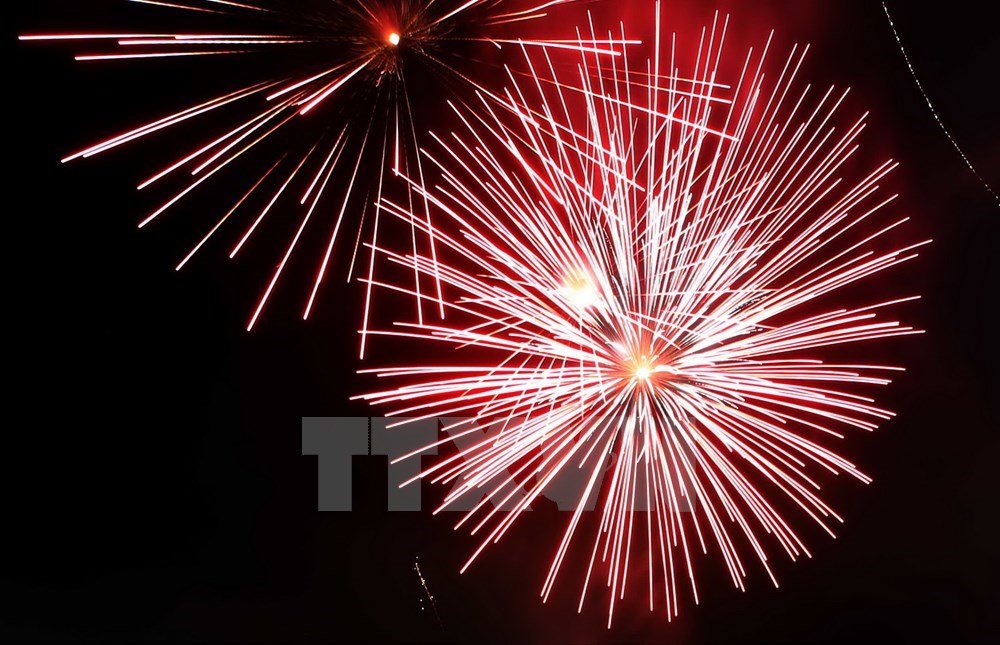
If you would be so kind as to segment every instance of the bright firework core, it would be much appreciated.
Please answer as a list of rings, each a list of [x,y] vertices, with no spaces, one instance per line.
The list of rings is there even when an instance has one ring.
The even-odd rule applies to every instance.
[[[655,365],[645,356],[634,359],[634,363],[635,367],[633,371],[634,378],[639,381],[648,382],[652,374],[655,370]]]
[[[575,307],[579,309],[584,309],[596,305],[599,301],[599,295],[593,285],[586,277],[578,276],[568,278],[563,288],[560,290],[564,297]]]
[[[396,32],[391,32],[388,37],[388,41],[390,45],[395,46],[399,45],[401,39],[400,35]]]

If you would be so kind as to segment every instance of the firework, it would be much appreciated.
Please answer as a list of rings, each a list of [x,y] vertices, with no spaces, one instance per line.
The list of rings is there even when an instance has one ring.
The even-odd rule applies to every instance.
[[[298,222],[249,321],[248,330],[255,325],[291,258],[305,236],[321,236],[326,240],[302,316],[308,319],[330,265],[334,249],[347,229],[355,229],[351,267],[353,272],[363,229],[368,225],[372,244],[379,244],[378,215],[365,208],[371,195],[380,200],[384,182],[364,182],[363,161],[367,156],[421,180],[421,172],[408,76],[415,65],[427,69],[447,87],[463,84],[479,87],[464,71],[478,64],[469,43],[488,43],[497,47],[523,41],[502,38],[502,28],[542,18],[550,7],[574,0],[550,0],[531,4],[501,0],[248,0],[244,3],[219,0],[133,1],[155,11],[181,12],[197,27],[189,33],[73,33],[21,36],[21,40],[80,42],[96,49],[76,56],[79,61],[133,61],[183,57],[202,59],[240,55],[252,66],[266,59],[280,60],[287,69],[248,85],[239,86],[68,156],[64,161],[92,157],[218,112],[235,116],[231,127],[195,144],[176,160],[138,185],[142,191],[171,177],[181,177],[182,188],[142,220],[139,227],[150,224],[201,186],[226,171],[244,181],[246,190],[234,196],[232,208],[221,215],[177,265],[179,271],[224,227],[237,230],[230,254],[231,259],[262,234],[274,212],[285,208],[298,210]],[[606,43],[525,39],[528,46],[612,53]],[[234,21],[256,27],[234,33],[226,31]],[[289,134],[297,127],[314,129],[312,135]],[[421,216],[427,229],[433,229],[424,211]],[[370,261],[366,272],[372,278],[374,267]]]
[[[793,522],[807,517],[828,532],[839,517],[818,493],[822,477],[841,472],[866,483],[870,478],[827,445],[847,430],[872,430],[892,416],[865,393],[899,367],[858,362],[859,343],[919,332],[883,316],[886,309],[912,297],[843,304],[860,296],[848,288],[913,258],[919,244],[895,246],[895,231],[907,218],[890,219],[881,184],[896,163],[888,161],[851,179],[864,118],[843,121],[845,91],[811,91],[797,80],[806,50],[794,47],[784,64],[771,69],[766,48],[747,56],[740,72],[724,83],[721,51],[728,21],[718,18],[702,35],[693,65],[682,69],[674,40],[656,40],[651,58],[636,67],[626,54],[604,59],[584,53],[573,76],[558,72],[545,53],[525,53],[529,74],[511,73],[504,107],[484,99],[475,109],[453,106],[464,128],[436,139],[424,158],[439,178],[432,184],[409,182],[448,226],[422,229],[440,249],[437,257],[378,248],[391,261],[440,277],[448,316],[440,324],[402,323],[375,333],[423,345],[436,357],[431,363],[365,370],[394,384],[361,397],[402,418],[466,417],[446,429],[471,441],[453,456],[442,459],[416,477],[453,486],[442,508],[467,494],[482,494],[482,501],[458,523],[482,539],[466,568],[560,477],[581,474],[583,484],[540,593],[547,600],[586,519],[587,500],[599,494],[599,511],[580,596],[580,608],[598,577],[608,586],[608,625],[631,577],[639,577],[650,607],[676,617],[684,586],[697,603],[696,554],[713,553],[739,589],[755,561],[777,584],[769,558],[775,548],[793,559],[809,553]],[[406,222],[415,218],[408,205],[384,199],[381,210]],[[416,295],[403,284],[379,282],[376,288]]]

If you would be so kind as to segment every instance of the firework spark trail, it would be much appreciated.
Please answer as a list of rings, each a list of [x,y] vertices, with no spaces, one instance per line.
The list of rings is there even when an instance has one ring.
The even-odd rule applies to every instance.
[[[210,114],[241,107],[248,111],[229,128],[139,184],[141,191],[178,175],[185,187],[142,220],[139,227],[147,226],[224,170],[235,176],[235,161],[252,155],[260,170],[244,171],[249,189],[176,266],[179,270],[225,226],[237,224],[244,209],[271,190],[268,205],[250,220],[230,258],[235,256],[280,207],[302,210],[292,242],[287,246],[255,308],[247,329],[255,326],[290,259],[307,234],[327,239],[302,316],[310,317],[345,223],[365,207],[354,202],[371,192],[360,177],[363,160],[369,155],[383,160],[391,153],[395,169],[419,177],[410,164],[419,164],[419,140],[403,74],[404,63],[412,59],[446,79],[455,79],[487,91],[461,70],[462,43],[483,42],[501,47],[515,43],[543,49],[580,51],[617,56],[613,40],[503,40],[493,27],[543,18],[549,8],[575,0],[517,3],[506,0],[435,1],[404,3],[387,0],[309,2],[190,0],[179,2],[129,1],[193,16],[193,25],[212,17],[233,18],[261,25],[260,33],[82,33],[24,35],[20,40],[80,43],[105,49],[75,56],[81,62],[234,55],[292,54],[296,64],[286,73],[217,96],[101,142],[63,159],[67,162],[102,154]],[[276,152],[265,150],[265,144],[283,138],[295,124],[322,110],[336,119],[311,121],[317,132],[311,145]],[[325,230],[312,219],[324,195],[334,201],[335,221]],[[429,273],[436,310],[443,313],[437,276]],[[425,231],[434,231],[427,212],[413,211]],[[424,295],[419,273],[414,272],[414,288],[421,303]],[[383,181],[378,180],[374,200],[382,199]],[[378,230],[371,226],[371,246],[379,243]],[[364,308],[367,323],[372,301],[367,297]],[[367,334],[362,334],[360,351],[363,358]],[[357,260],[357,245],[350,263],[352,273]],[[415,254],[423,242],[413,235]],[[423,321],[423,308],[418,305],[417,319]]]
[[[941,130],[958,153],[965,164],[1000,206],[1000,196],[977,170],[951,133],[944,124],[918,77],[893,20],[886,3],[882,2],[882,7],[898,47],[910,74],[914,81],[932,116]]]
[[[415,558],[414,565],[414,569],[418,577],[419,581],[431,607],[438,625],[443,628],[443,624],[439,615],[435,599],[429,588],[421,570],[419,563],[419,558]],[[424,605],[421,601],[421,607]]]
[[[486,99],[476,108],[453,106],[463,126],[421,152],[440,177],[432,186],[409,181],[448,225],[426,230],[439,248],[437,259],[377,248],[390,261],[441,277],[449,316],[442,324],[408,323],[370,333],[423,343],[437,357],[445,345],[455,347],[455,359],[365,370],[398,384],[360,397],[407,419],[471,416],[469,434],[499,424],[502,431],[461,449],[415,477],[453,486],[442,508],[476,488],[483,500],[458,523],[482,539],[462,571],[507,531],[534,499],[564,473],[580,473],[585,483],[541,589],[547,600],[583,522],[584,507],[602,478],[600,517],[581,591],[579,609],[599,576],[608,588],[608,625],[632,578],[648,577],[648,604],[676,617],[684,578],[696,603],[695,555],[713,550],[740,590],[753,560],[776,582],[767,550],[776,546],[793,560],[809,551],[786,515],[796,509],[832,535],[829,523],[841,519],[818,495],[822,475],[845,473],[865,483],[870,479],[825,444],[851,429],[870,431],[893,416],[862,391],[902,368],[832,358],[829,348],[920,332],[880,315],[913,296],[844,307],[832,295],[913,258],[920,243],[883,251],[891,232],[908,218],[886,219],[882,182],[896,164],[889,160],[858,180],[848,175],[865,119],[842,121],[843,92],[813,92],[798,81],[805,50],[795,47],[782,67],[769,68],[768,49],[749,53],[732,86],[722,83],[720,65],[727,19],[703,31],[692,69],[682,69],[674,42],[655,41],[653,57],[635,69],[625,52],[611,59],[582,54],[576,78],[558,75],[547,54],[525,54],[530,75],[511,73],[505,107]],[[406,205],[383,199],[384,213],[411,222],[414,213]],[[377,282],[373,287],[413,295],[405,285]],[[644,555],[646,573],[629,566]]]

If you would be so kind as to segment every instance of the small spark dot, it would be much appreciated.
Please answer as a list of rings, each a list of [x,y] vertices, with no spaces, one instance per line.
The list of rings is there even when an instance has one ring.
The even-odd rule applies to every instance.
[[[399,45],[401,38],[399,34],[393,31],[388,37],[388,41],[390,45],[395,46]]]

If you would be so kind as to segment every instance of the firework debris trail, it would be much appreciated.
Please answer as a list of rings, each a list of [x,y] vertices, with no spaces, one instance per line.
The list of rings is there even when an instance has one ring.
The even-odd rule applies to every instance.
[[[968,168],[990,194],[1000,206],[1000,197],[987,181],[978,171],[943,122],[919,79],[890,14],[888,7],[885,2],[881,3],[889,25],[908,70],[934,119],[941,130],[943,132]]]
[[[443,629],[443,624],[439,615],[435,599],[429,588],[425,578],[420,568],[419,557],[416,557],[414,561],[414,569],[417,575],[422,588],[427,598],[436,620],[439,626]],[[421,609],[424,610],[423,603],[421,600]]]

